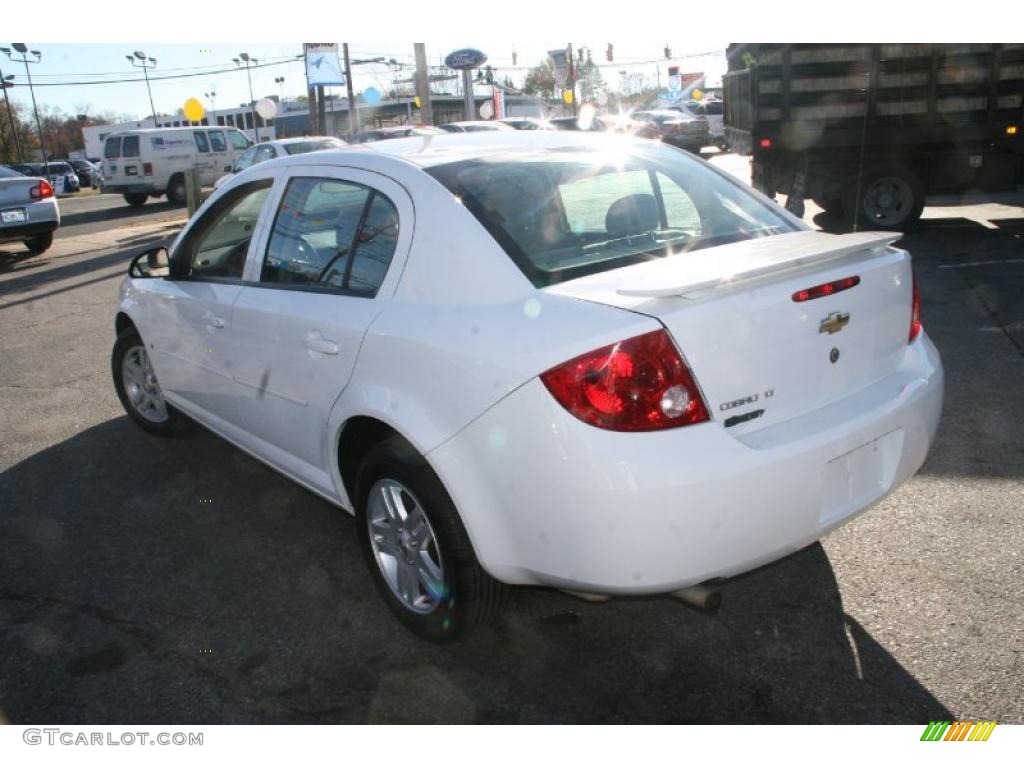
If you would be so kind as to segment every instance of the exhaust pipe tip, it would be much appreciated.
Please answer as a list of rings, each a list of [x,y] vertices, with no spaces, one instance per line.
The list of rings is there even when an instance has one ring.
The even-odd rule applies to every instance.
[[[696,585],[670,593],[672,597],[689,606],[706,613],[711,614],[717,613],[722,603],[722,597],[719,590],[700,585]]]

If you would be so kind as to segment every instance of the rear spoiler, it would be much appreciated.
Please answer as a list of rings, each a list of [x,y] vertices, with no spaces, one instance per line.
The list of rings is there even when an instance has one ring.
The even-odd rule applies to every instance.
[[[714,248],[714,258],[694,260],[691,264],[684,264],[687,254],[681,253],[659,263],[673,262],[673,269],[652,271],[634,284],[617,288],[617,294],[624,296],[645,298],[680,297],[692,299],[720,290],[819,267],[870,250],[884,249],[902,237],[902,233],[868,232],[833,235],[815,231],[802,231],[734,243]]]

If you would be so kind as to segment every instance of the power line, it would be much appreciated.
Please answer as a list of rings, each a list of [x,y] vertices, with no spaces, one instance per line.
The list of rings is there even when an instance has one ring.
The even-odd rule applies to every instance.
[[[143,82],[145,78],[123,78],[119,79],[84,81],[73,81],[42,83],[35,83],[36,87],[59,87],[89,85],[101,85]],[[236,67],[184,74],[150,77],[149,81],[175,80],[196,77],[205,77],[213,75],[239,71]],[[290,57],[280,60],[260,63],[251,67],[255,69],[280,66],[291,63],[302,64],[299,58]]]

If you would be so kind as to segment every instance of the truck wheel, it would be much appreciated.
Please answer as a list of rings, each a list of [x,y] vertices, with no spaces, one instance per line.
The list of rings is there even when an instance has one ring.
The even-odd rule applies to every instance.
[[[187,201],[187,196],[184,176],[177,174],[171,178],[166,194],[168,201],[174,205],[185,205]]]
[[[126,193],[124,196],[125,201],[132,207],[138,208],[144,206],[148,198],[146,194],[142,193]]]
[[[905,166],[892,165],[869,169],[862,174],[859,185],[853,184],[847,189],[843,204],[847,219],[859,229],[905,230],[914,226],[922,214],[925,199],[924,186],[916,174]]]
[[[841,215],[843,214],[843,205],[841,197],[835,196],[813,198],[813,202],[820,208],[827,213]]]
[[[53,233],[51,232],[24,240],[24,244],[31,254],[36,255],[42,254],[52,245],[53,239]]]

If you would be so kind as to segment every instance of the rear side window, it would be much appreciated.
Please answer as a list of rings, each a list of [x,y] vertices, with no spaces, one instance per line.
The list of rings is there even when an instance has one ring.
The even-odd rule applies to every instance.
[[[387,197],[364,186],[332,179],[298,178],[290,182],[275,221],[261,274],[261,282],[282,285],[299,285],[338,289],[365,296],[374,296],[382,283],[393,256],[398,233],[397,210]]]
[[[122,157],[129,158],[139,156],[139,138],[136,134],[132,136],[126,136],[123,138],[122,149]]]
[[[120,157],[121,153],[121,137],[111,137],[106,140],[104,151],[104,159],[116,159]]]
[[[204,153],[208,153],[210,149],[210,146],[205,132],[196,131],[194,134],[195,143],[199,152]]]

